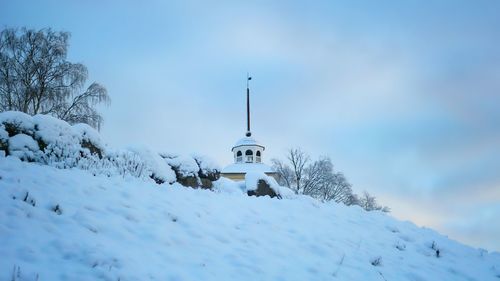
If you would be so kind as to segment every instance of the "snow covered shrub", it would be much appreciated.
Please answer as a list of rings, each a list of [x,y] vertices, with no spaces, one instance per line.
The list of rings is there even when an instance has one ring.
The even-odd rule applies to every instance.
[[[206,188],[213,189],[213,182],[218,180],[220,178],[220,174],[221,168],[211,159],[205,156],[199,155],[192,155],[197,164],[199,168],[198,176],[201,182],[201,187]]]
[[[399,250],[400,251],[404,251],[406,249],[406,245],[403,243],[399,241],[397,241],[395,245],[395,248]]]
[[[50,164],[62,168],[67,168],[76,166],[79,159],[84,153],[80,144],[80,139],[77,133],[73,131],[72,126],[65,122],[47,115],[37,115],[32,118],[34,125],[34,131],[33,136],[37,141],[42,152],[42,156],[36,161],[41,163]]]
[[[381,256],[377,256],[377,257],[372,258],[370,262],[373,266],[381,266],[382,264],[382,258]]]
[[[91,158],[86,162],[86,166],[84,169],[92,171],[95,173],[99,174],[99,171],[105,171],[105,175],[110,176],[115,175],[128,176],[126,175],[139,178],[150,177],[150,172],[146,164],[142,159],[139,154],[128,150],[122,150],[118,151],[109,151],[104,155],[102,159],[98,160]],[[81,162],[79,166],[83,166]]]
[[[90,153],[99,157],[101,160],[103,157],[105,147],[101,142],[98,132],[93,129],[93,128],[86,124],[80,123],[81,124],[76,124],[72,126],[74,131],[78,134],[80,140],[80,144],[82,148],[87,149]]]
[[[22,199],[22,201],[33,206],[34,208],[36,205],[36,200],[32,197],[30,196],[29,192],[26,192]],[[16,198],[17,197],[13,197],[14,201]]]
[[[52,208],[52,211],[56,213],[58,215],[62,215],[62,210],[60,206],[59,205],[58,203],[56,206]]]
[[[31,161],[50,165],[61,168],[65,168],[76,167],[81,158],[86,158],[100,154],[94,149],[89,149],[89,147],[102,149],[97,133],[87,125],[78,125],[72,126],[65,122],[53,117],[46,115],[36,115],[32,117],[26,114],[19,112],[8,111],[0,113],[0,149],[5,151],[5,155],[11,155],[26,161]],[[92,133],[92,138],[88,137]]]
[[[165,182],[172,183],[176,181],[175,173],[168,164],[164,161],[160,155],[146,148],[142,147],[143,148],[136,148],[130,149],[134,152],[137,153],[140,158],[145,162],[146,166],[146,170],[148,170],[149,176],[151,178],[157,183],[160,184]]]
[[[77,167],[89,171],[95,175],[103,175],[110,176],[117,175],[125,177],[126,176],[130,176],[146,180],[151,179],[159,184],[176,182],[175,174],[169,166],[155,153],[145,148],[135,148],[130,150],[104,150],[102,158],[96,157],[89,157],[80,159]]]
[[[5,155],[9,155],[13,153],[16,157],[26,161],[34,161],[35,153],[39,148],[31,137],[33,134],[34,125],[29,115],[20,112],[9,111],[0,113],[0,149],[3,150]]]
[[[202,155],[197,154],[192,156],[199,168],[199,170],[198,174],[201,179],[207,179],[211,181],[215,181],[219,179],[220,178],[220,174],[221,168],[211,159],[207,157]]]
[[[199,167],[196,162],[193,158],[169,154],[161,154],[165,161],[172,169],[175,173],[176,178],[178,182],[184,186],[193,187],[197,187],[201,185],[201,182],[198,176]]]
[[[431,246],[430,246],[433,251],[434,249],[435,255],[438,259],[440,256],[440,252],[441,252],[435,241],[432,241]]]
[[[7,111],[0,113],[0,124],[2,124],[9,137],[11,137],[17,134],[22,133],[30,135],[33,133],[34,125],[31,116],[21,112],[13,111]]]
[[[8,145],[9,136],[5,128],[4,124],[0,124],[0,150],[6,151],[5,150],[7,149]]]
[[[208,157],[197,155],[191,157],[187,156],[181,156],[173,154],[164,153],[160,155],[172,169],[175,173],[177,182],[184,186],[198,188],[212,189],[213,185],[212,181],[217,181],[220,177],[220,168],[210,159]]]
[[[22,160],[32,162],[36,160],[40,155],[39,151],[39,147],[36,141],[32,137],[25,134],[20,133],[13,136],[9,138],[7,148],[8,146],[8,154],[15,156]]]

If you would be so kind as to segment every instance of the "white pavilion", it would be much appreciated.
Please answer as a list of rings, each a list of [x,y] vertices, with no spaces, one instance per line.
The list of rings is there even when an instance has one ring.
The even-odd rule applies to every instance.
[[[252,78],[247,76],[247,131],[245,137],[237,141],[231,150],[234,156],[234,163],[229,165],[222,169],[221,176],[234,180],[244,180],[247,172],[262,172],[269,176],[272,176],[276,178],[277,174],[270,166],[263,163],[263,154],[266,147],[253,138],[250,128],[250,108],[249,87],[248,82]]]

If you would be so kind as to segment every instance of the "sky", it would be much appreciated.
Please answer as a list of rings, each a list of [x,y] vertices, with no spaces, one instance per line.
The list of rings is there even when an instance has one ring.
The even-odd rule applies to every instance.
[[[330,156],[337,170],[344,173],[357,193],[367,191],[377,197],[379,203],[391,207],[393,216],[435,229],[447,236],[473,246],[500,251],[500,71],[500,2],[496,1],[212,1],[0,1],[0,27],[50,28],[71,33],[68,60],[87,65],[90,83],[95,81],[105,85],[112,100],[111,106],[101,109],[105,122],[101,129],[102,136],[112,146],[146,145],[158,151],[184,154],[199,153],[212,157],[222,166],[232,163],[231,146],[245,134],[245,92],[247,71],[251,74],[252,135],[265,145],[264,161],[284,157],[288,148],[299,147],[314,157]]]

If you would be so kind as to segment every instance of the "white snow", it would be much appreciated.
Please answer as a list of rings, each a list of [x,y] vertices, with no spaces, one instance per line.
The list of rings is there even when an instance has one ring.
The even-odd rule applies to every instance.
[[[71,144],[78,144],[79,139],[78,135],[68,123],[61,120],[48,115],[36,115],[32,117],[33,122],[36,127],[36,135],[41,138],[44,142],[57,144],[62,143],[66,145]]]
[[[241,194],[246,194],[247,189],[244,181],[235,181],[228,179],[224,177],[221,177],[221,178],[214,182],[213,183],[213,190],[216,192],[221,193],[238,194],[243,195]]]
[[[165,160],[170,166],[175,167],[176,167],[179,173],[183,176],[197,176],[198,172],[200,168],[198,166],[196,162],[192,157],[185,156],[181,156],[175,155],[177,156],[172,156],[165,158]]]
[[[0,123],[0,143],[5,142],[7,142],[9,137],[4,125]]]
[[[77,169],[57,169],[51,166],[22,162],[17,158],[8,156],[0,159],[0,280],[123,280],[372,280],[380,281],[409,280],[453,280],[486,281],[500,280],[500,254],[472,248],[449,239],[427,228],[420,228],[411,223],[398,221],[381,212],[366,212],[358,207],[348,207],[333,203],[321,203],[305,196],[279,200],[266,197],[248,197],[241,189],[239,184],[223,178],[215,183],[217,192],[183,187],[176,183],[158,185],[150,181],[130,176],[97,175]],[[436,257],[436,249],[440,249],[440,258]]]
[[[107,149],[105,145],[102,141],[98,132],[87,124],[79,123],[81,124],[76,124],[72,126],[73,131],[77,133],[81,140],[88,141],[95,145],[99,148],[103,150]]]
[[[234,163],[227,166],[222,169],[222,173],[240,173],[253,172],[270,173],[274,173],[275,171],[269,166],[263,163]]]
[[[168,183],[172,183],[176,181],[176,177],[175,173],[172,169],[167,163],[158,153],[154,152],[150,149],[145,147],[134,147],[129,149],[131,151],[137,153],[144,162],[146,166],[150,171],[148,174]]]
[[[193,154],[191,155],[193,159],[198,162],[199,167],[201,170],[203,174],[215,173],[221,170],[220,166],[216,163],[215,164],[214,160],[209,157],[205,155],[199,154]]]
[[[25,134],[18,134],[8,139],[9,148],[9,152],[13,155],[21,159],[30,160],[28,159],[33,159],[37,156],[34,155],[39,151],[39,147],[36,141],[31,137]]]
[[[33,131],[34,125],[32,118],[30,115],[17,111],[4,111],[6,112],[1,112],[0,117],[0,123],[2,123],[6,122],[14,124],[19,128],[26,132]]]
[[[77,166],[83,152],[80,143],[84,139],[83,132],[80,128],[87,125],[78,125],[72,126],[65,122],[48,115],[35,115],[33,117],[23,113],[10,111],[10,112],[0,112],[0,124],[5,128],[7,126],[14,127],[17,135],[9,137],[9,151],[12,151],[11,144],[15,146],[15,153],[11,153],[21,158],[21,154],[25,157],[29,156],[31,161],[52,165],[58,167],[72,167]],[[22,137],[25,141],[29,141],[32,146],[17,146],[11,141],[24,133],[27,137]],[[95,145],[101,147],[98,135],[95,139]],[[90,152],[85,148],[86,156],[90,156]],[[43,145],[43,151],[38,149],[42,149],[36,141]],[[36,154],[34,150],[36,143]]]
[[[244,137],[237,141],[235,145],[234,145],[232,149],[242,146],[259,146],[263,148],[264,150],[264,146],[259,142],[252,137]]]

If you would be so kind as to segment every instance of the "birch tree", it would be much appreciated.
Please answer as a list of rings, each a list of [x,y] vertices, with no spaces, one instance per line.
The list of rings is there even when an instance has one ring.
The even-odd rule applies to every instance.
[[[104,86],[94,82],[85,87],[88,76],[87,68],[83,64],[68,62],[67,56],[70,34],[66,32],[56,32],[50,29],[33,30],[24,28],[20,29],[8,28],[0,31],[0,111],[14,110],[23,112],[31,115],[40,114],[49,114],[72,123],[83,122],[97,128],[102,121],[102,116],[95,110],[98,104],[109,104],[110,99]]]

